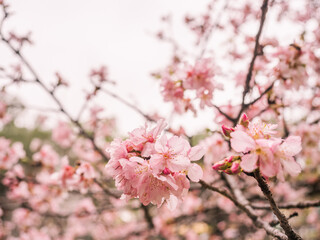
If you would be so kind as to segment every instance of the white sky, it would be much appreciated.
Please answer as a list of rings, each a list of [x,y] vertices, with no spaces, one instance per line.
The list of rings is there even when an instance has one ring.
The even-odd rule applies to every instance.
[[[11,9],[16,13],[6,23],[5,30],[12,30],[17,33],[22,34],[32,31],[32,39],[35,44],[24,49],[24,53],[41,77],[48,85],[56,79],[54,74],[57,70],[72,85],[67,89],[58,90],[58,96],[66,108],[75,117],[84,101],[84,89],[88,88],[88,75],[91,69],[104,65],[108,66],[111,79],[117,82],[117,86],[113,90],[122,97],[137,105],[140,109],[149,114],[159,112],[165,117],[169,117],[172,107],[170,103],[164,103],[160,94],[158,83],[150,76],[151,72],[162,69],[170,62],[171,48],[168,44],[161,43],[150,35],[161,29],[160,17],[172,12],[174,23],[174,35],[180,39],[192,42],[187,29],[182,27],[184,14],[189,13],[193,15],[204,11],[209,0],[92,0],[10,0]],[[116,116],[119,130],[123,134],[143,124],[145,119],[121,103],[103,94],[95,102],[106,109],[106,116]],[[22,85],[18,88],[10,88],[9,92],[19,97],[26,105],[41,107],[55,107],[49,96],[38,88],[30,85]],[[214,127],[212,110],[200,113],[196,119],[191,113],[175,118],[172,125],[176,126],[182,123],[191,135],[207,127]],[[10,51],[1,44],[0,49],[0,65],[16,63]],[[290,32],[288,28],[283,31],[277,31],[277,34],[284,34],[283,38],[290,44],[294,39],[287,36]],[[274,24],[267,22],[264,31],[274,32]],[[18,121],[23,124],[28,124],[30,119],[28,115]],[[224,92],[220,98],[225,98]],[[255,33],[256,29],[249,29]]]
[[[170,116],[171,104],[164,104],[160,95],[158,83],[150,76],[151,72],[161,69],[169,63],[171,54],[171,49],[169,45],[161,43],[150,34],[158,31],[161,27],[160,17],[172,12],[178,24],[182,24],[184,13],[192,13],[203,12],[209,1],[179,0],[161,0],[156,1],[146,0],[93,0],[89,1],[81,0],[10,0],[11,9],[16,13],[6,23],[5,30],[10,30],[22,34],[32,31],[32,39],[35,45],[26,47],[23,53],[30,61],[43,80],[48,84],[55,80],[54,73],[58,70],[69,82],[72,86],[66,90],[59,90],[58,95],[69,112],[75,116],[83,102],[83,91],[88,85],[88,74],[91,68],[96,68],[103,64],[108,66],[111,78],[117,82],[116,91],[124,98],[134,103],[147,113],[153,113],[159,111],[166,117]],[[144,119],[124,105],[104,95],[98,99],[97,103],[106,108],[108,115],[117,117],[120,130],[123,134],[144,123]],[[18,96],[24,102],[32,106],[43,107],[54,105],[48,96],[36,87],[32,86],[21,85],[21,87],[8,89],[10,93]],[[181,121],[187,123],[187,128],[197,131],[202,127],[209,127],[212,120],[205,116],[194,119],[190,113],[182,118],[178,118],[176,124]],[[6,64],[16,62],[8,50],[1,44],[0,49],[0,64]],[[176,27],[179,37],[184,34],[182,28]],[[189,126],[194,124],[197,128]]]

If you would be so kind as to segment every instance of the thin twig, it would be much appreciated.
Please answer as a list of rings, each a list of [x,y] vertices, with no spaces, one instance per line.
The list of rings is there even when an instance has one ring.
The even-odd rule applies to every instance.
[[[246,105],[245,104],[245,98],[250,89],[250,83],[252,76],[255,61],[258,55],[261,54],[261,47],[259,42],[262,31],[266,17],[266,14],[268,10],[268,0],[264,0],[261,7],[261,15],[259,28],[255,38],[255,45],[253,54],[249,67],[247,74],[244,88],[242,96],[242,106],[237,117],[234,122],[234,126],[237,123]]]
[[[142,204],[141,203],[141,207],[144,213],[145,218],[148,224],[149,229],[154,229],[154,225],[153,222],[152,217],[149,211],[149,207]]]
[[[100,180],[94,179],[94,181],[106,194],[115,198],[120,198],[120,194],[119,193],[115,193],[111,191],[103,185],[104,184],[99,181]]]
[[[270,235],[282,240],[288,240],[288,237],[277,229],[276,229],[272,227],[268,223],[264,221],[258,216],[247,202],[240,202],[237,198],[232,196],[230,193],[223,189],[218,188],[208,184],[202,180],[198,182],[206,189],[208,189],[212,191],[217,192],[221,194],[231,200],[236,206],[247,214],[247,215],[252,221],[256,227],[264,229],[268,235]]]
[[[269,223],[271,227],[272,225],[273,227],[279,224],[280,223],[279,220],[274,220]],[[298,214],[297,212],[294,212],[288,216],[287,219],[288,220],[299,215]]]
[[[303,209],[313,207],[320,207],[320,200],[317,201],[311,202],[301,202],[295,203],[279,204],[277,205],[279,209]],[[251,204],[252,208],[257,209],[265,210],[269,210],[272,208],[268,205],[252,205]]]
[[[260,174],[259,170],[256,170],[254,173],[255,178],[257,181],[260,188],[265,196],[268,200],[270,204],[271,208],[273,212],[277,217],[279,219],[280,225],[284,230],[286,234],[290,240],[302,240],[302,239],[292,228],[284,214],[280,211],[277,205],[274,200],[271,192],[269,187],[267,183],[262,177]]]

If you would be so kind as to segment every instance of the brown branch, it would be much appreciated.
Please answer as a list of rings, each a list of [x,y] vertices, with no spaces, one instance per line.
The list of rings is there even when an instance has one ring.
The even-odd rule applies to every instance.
[[[20,60],[26,67],[34,77],[35,78],[33,82],[38,84],[45,92],[47,92],[58,106],[59,107],[59,111],[63,113],[69,120],[79,128],[80,132],[81,136],[82,135],[91,141],[95,150],[106,160],[104,161],[108,161],[108,158],[104,152],[104,151],[99,148],[96,144],[93,137],[88,133],[85,130],[82,125],[78,121],[73,119],[69,113],[65,110],[62,104],[59,99],[55,96],[54,92],[49,89],[40,78],[39,76],[31,65],[22,54],[21,52],[13,47],[8,39],[4,37],[3,32],[2,34],[2,30],[0,27],[0,33],[1,39],[8,47]],[[3,18],[2,23],[4,20]]]
[[[261,47],[259,43],[260,38],[264,24],[266,18],[266,14],[268,9],[268,0],[263,0],[263,2],[261,8],[261,15],[259,28],[255,38],[255,45],[253,54],[249,67],[247,74],[244,88],[242,96],[242,106],[237,117],[234,122],[234,124],[236,124],[240,118],[243,111],[246,105],[245,104],[245,98],[250,89],[250,83],[252,76],[255,61],[258,55],[261,54]]]
[[[141,203],[141,207],[144,213],[145,218],[148,224],[148,226],[150,230],[153,229],[154,229],[154,224],[152,218],[152,217],[149,211],[149,207],[142,204]]]
[[[251,102],[246,104],[244,104],[244,108],[243,111],[250,106],[254,104],[258,101],[266,94],[272,89],[275,83],[276,82],[272,82],[272,84],[260,94],[260,96],[255,99]]]
[[[303,209],[313,207],[320,207],[320,200],[317,201],[311,202],[300,202],[296,203],[280,204],[277,205],[279,209]],[[262,210],[269,210],[272,208],[268,205],[252,205],[251,204],[252,208]]]
[[[94,181],[106,194],[115,198],[120,198],[121,194],[120,196],[120,193],[110,191],[110,190],[103,185],[104,184],[99,181],[100,180],[94,179]]]
[[[212,191],[217,192],[221,194],[231,200],[240,210],[244,211],[247,215],[252,221],[257,228],[263,228],[266,232],[267,234],[275,237],[282,240],[288,240],[288,237],[277,229],[276,229],[272,227],[268,223],[264,221],[258,216],[256,214],[249,204],[250,203],[246,202],[242,199],[238,200],[235,196],[234,198],[230,193],[223,189],[218,188],[208,184],[202,180],[199,181],[199,182],[203,188],[208,189]]]
[[[262,177],[260,174],[259,170],[256,170],[254,173],[255,178],[257,181],[260,188],[265,196],[268,200],[270,204],[270,206],[273,212],[277,217],[279,219],[280,225],[283,229],[290,240],[302,240],[302,239],[292,228],[284,214],[280,211],[272,196],[272,194],[269,187],[267,183]]]
[[[235,120],[235,118],[233,118],[221,110],[218,106],[214,105],[212,106],[217,109],[219,112],[221,114],[225,117],[232,122],[236,121]]]
[[[274,220],[269,223],[271,227],[272,225],[273,227],[279,224],[280,223],[279,220]],[[287,219],[288,220],[299,215],[298,214],[297,212],[294,212],[288,216]]]

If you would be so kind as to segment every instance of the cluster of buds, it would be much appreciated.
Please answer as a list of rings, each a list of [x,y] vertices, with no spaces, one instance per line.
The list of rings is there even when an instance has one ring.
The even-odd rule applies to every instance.
[[[241,172],[240,164],[241,160],[241,157],[239,156],[231,156],[227,158],[218,162],[213,165],[212,168],[215,170],[221,171],[227,174],[237,174]]]

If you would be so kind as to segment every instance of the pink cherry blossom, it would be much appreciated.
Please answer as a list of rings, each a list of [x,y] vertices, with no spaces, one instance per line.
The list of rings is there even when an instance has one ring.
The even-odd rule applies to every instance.
[[[11,141],[3,137],[0,137],[0,169],[9,169],[19,161],[19,159],[24,158],[25,156],[25,151],[24,151],[22,143],[17,142],[12,144],[11,145]]]
[[[134,130],[129,134],[129,138],[123,141],[118,139],[112,142],[108,150],[111,158],[106,166],[106,173],[114,178],[118,189],[123,191],[125,198],[134,198],[139,197],[139,200],[145,205],[152,203],[160,207],[164,201],[173,210],[176,206],[179,199],[184,197],[190,186],[187,176],[193,181],[198,181],[202,176],[202,169],[199,165],[190,162],[198,160],[203,156],[204,152],[200,146],[191,147],[188,141],[182,137],[174,136],[168,139],[165,134],[160,137],[165,125],[164,121],[160,120],[155,127],[149,130],[147,125],[143,128],[139,128]]]
[[[72,130],[68,124],[64,122],[59,122],[57,126],[53,129],[52,134],[52,140],[62,147],[65,148],[70,147],[75,137],[73,134]]]
[[[284,141],[280,138],[274,138],[276,125],[263,123],[264,122],[259,121],[251,123],[244,114],[240,121],[240,125],[237,125],[234,131],[230,133],[231,141],[231,146],[237,153],[242,153],[240,165],[243,170],[247,172],[252,172],[256,169],[259,168],[262,174],[267,177],[272,177],[278,175],[279,179],[283,179],[282,175],[283,169],[291,175],[297,175],[300,171],[300,167],[293,157],[301,151],[301,141],[300,137],[291,136]],[[216,168],[220,170],[222,166],[216,164]]]
[[[39,152],[38,152],[33,155],[33,159],[35,162],[39,162],[45,166],[50,168],[54,168],[59,162],[59,156],[51,146],[46,144],[42,146]]]

